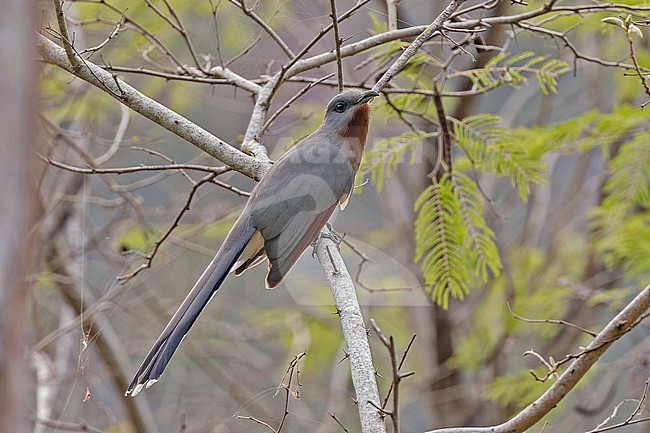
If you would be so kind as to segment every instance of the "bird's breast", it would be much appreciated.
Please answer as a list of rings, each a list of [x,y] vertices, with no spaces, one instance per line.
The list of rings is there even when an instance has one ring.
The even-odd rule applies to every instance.
[[[349,161],[353,168],[355,173],[358,169],[363,155],[367,137],[371,109],[368,104],[362,104],[356,108],[349,122],[339,132],[345,147],[349,154]]]

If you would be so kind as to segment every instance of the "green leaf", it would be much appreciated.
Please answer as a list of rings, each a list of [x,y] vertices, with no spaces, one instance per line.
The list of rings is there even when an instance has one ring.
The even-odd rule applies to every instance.
[[[521,370],[514,374],[500,376],[494,379],[490,384],[486,385],[484,395],[489,399],[499,404],[504,407],[512,407],[519,409],[524,407],[549,388],[553,382],[552,379],[542,382],[535,380],[528,370]],[[548,371],[544,368],[538,368],[536,372],[539,376],[543,376]]]
[[[517,188],[520,198],[525,201],[531,184],[542,184],[545,180],[545,166],[538,156],[529,155],[519,137],[511,130],[500,125],[501,120],[498,116],[490,114],[480,114],[467,117],[462,120],[450,118],[458,146],[470,159],[478,169],[491,171],[500,176],[509,176],[513,185]]]
[[[470,177],[456,173],[453,177],[446,175],[428,187],[416,201],[415,208],[417,215],[415,226],[416,245],[415,260],[420,261],[424,278],[433,300],[446,309],[450,295],[462,300],[469,291],[471,283],[477,281],[486,282],[490,272],[497,275],[500,271],[501,264],[493,233],[486,225],[482,213],[482,201],[475,183]]]
[[[650,268],[650,145],[650,132],[646,130],[635,134],[630,141],[624,142],[610,163],[611,175],[602,189],[606,195],[601,204],[590,211],[596,242],[596,247],[609,267],[614,268],[622,267],[630,278],[642,278],[647,276]]]
[[[611,169],[612,175],[604,186],[604,190],[608,195],[603,204],[607,207],[622,206],[627,209],[636,206],[650,207],[650,131],[645,131],[635,134],[632,140],[623,144],[611,162]]]
[[[398,164],[404,162],[405,156],[410,151],[409,165],[413,163],[414,153],[415,147],[421,142],[429,138],[437,136],[437,133],[427,133],[423,131],[409,131],[399,136],[377,141],[373,147],[365,153],[357,177],[362,178],[370,172],[371,180],[375,185],[378,191],[382,190],[386,176],[390,176]]]
[[[536,56],[532,51],[528,51],[508,57],[502,53],[492,58],[483,68],[461,71],[450,74],[447,78],[464,77],[470,80],[477,90],[484,92],[503,85],[508,85],[515,88],[528,81],[527,76],[534,76],[542,92],[546,95],[557,92],[557,77],[569,71],[567,63],[556,59],[549,59],[545,56]]]
[[[646,130],[650,127],[650,118],[644,110],[628,105],[622,105],[614,108],[612,113],[602,113],[594,110],[560,123],[534,127],[522,127],[511,130],[526,145],[529,155],[535,154],[540,155],[552,150],[558,150],[564,153],[570,153],[578,151],[585,151],[600,147],[606,156],[609,152],[609,146],[613,143],[628,140],[630,136],[637,132],[637,129]]]

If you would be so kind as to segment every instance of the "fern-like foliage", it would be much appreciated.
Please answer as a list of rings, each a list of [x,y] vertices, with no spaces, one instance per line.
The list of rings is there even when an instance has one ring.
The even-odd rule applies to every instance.
[[[611,163],[611,169],[612,175],[604,187],[607,197],[602,204],[610,208],[620,206],[626,209],[638,206],[650,209],[650,131],[644,131],[636,134],[630,141],[623,144]]]
[[[391,96],[391,104],[384,101],[379,102],[372,110],[379,115],[391,116],[395,114],[395,109],[400,110],[406,110],[414,112],[424,111],[421,108],[427,97],[425,94],[406,93],[395,96]]]
[[[517,89],[520,84],[528,82],[528,76],[534,76],[541,90],[545,94],[555,93],[557,89],[557,77],[569,70],[566,62],[544,56],[538,56],[529,51],[508,58],[504,53],[500,54],[491,59],[483,68],[456,72],[448,76],[448,78],[465,77],[469,79],[477,90],[484,92],[506,84]]]
[[[604,186],[605,197],[601,204],[591,211],[593,227],[597,236],[596,246],[603,255],[605,262],[612,267],[622,266],[627,272],[629,277],[638,277],[647,276],[650,263],[650,147],[650,130],[636,133],[631,140],[622,144],[617,154],[612,158],[610,166],[611,176]]]
[[[605,113],[594,110],[562,122],[540,126],[530,127],[520,127],[513,130],[525,145],[530,155],[539,155],[554,150],[564,153],[583,152],[599,148],[607,158],[612,143],[628,141],[637,131],[647,130],[650,125],[650,118],[646,111],[630,105],[620,105],[615,107],[611,113]]]
[[[404,161],[406,154],[410,152],[408,164],[413,164],[415,153],[415,148],[421,141],[437,135],[437,133],[427,133],[417,130],[415,131],[409,131],[399,136],[377,141],[373,147],[365,153],[363,160],[357,175],[362,178],[370,173],[372,182],[380,192],[384,184],[384,179],[392,174],[398,164]]]
[[[464,225],[467,231],[466,249],[473,264],[473,272],[480,282],[486,282],[491,274],[497,277],[500,273],[501,263],[498,250],[494,240],[494,233],[486,224],[483,214],[483,199],[479,192],[476,182],[470,177],[460,172],[456,172],[453,176],[456,186],[456,193],[460,202]]]
[[[462,120],[450,118],[458,147],[464,152],[478,169],[493,172],[499,176],[509,176],[513,185],[517,188],[520,198],[525,200],[532,184],[539,184],[545,181],[544,173],[546,168],[538,157],[529,156],[526,148],[522,143],[517,135],[507,128],[500,125],[501,121],[500,116],[489,114],[481,114],[468,117]]]
[[[416,246],[416,261],[420,261],[425,281],[435,302],[446,308],[450,295],[460,299],[464,298],[472,281],[477,280],[485,282],[489,276],[489,271],[497,275],[500,271],[501,264],[493,233],[485,223],[482,211],[482,200],[475,183],[470,177],[457,173],[452,176],[446,175],[431,185],[420,195],[415,204],[417,215],[415,224]]]

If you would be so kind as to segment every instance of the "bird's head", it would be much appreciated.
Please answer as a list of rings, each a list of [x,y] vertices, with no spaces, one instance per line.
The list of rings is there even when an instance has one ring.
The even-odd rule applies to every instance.
[[[337,95],[329,102],[321,128],[325,128],[329,131],[333,131],[343,136],[348,136],[359,133],[359,129],[367,131],[368,123],[371,110],[367,103],[380,94],[373,90],[367,90],[351,89],[343,92]]]

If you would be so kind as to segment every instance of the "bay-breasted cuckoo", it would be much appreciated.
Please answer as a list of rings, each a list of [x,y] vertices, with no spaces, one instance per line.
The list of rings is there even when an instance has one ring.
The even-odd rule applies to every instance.
[[[265,282],[267,288],[277,287],[305,250],[315,239],[338,205],[343,209],[351,196],[355,177],[361,161],[366,141],[371,110],[367,102],[378,95],[376,91],[347,90],[334,97],[328,104],[322,124],[319,128],[279,158],[253,190],[241,214],[233,226],[213,259],[187,296],[153,345],[129,386],[126,395],[136,396],[144,387],[149,387],[158,380],[184,337],[231,270],[237,275],[267,259],[268,271]]]

